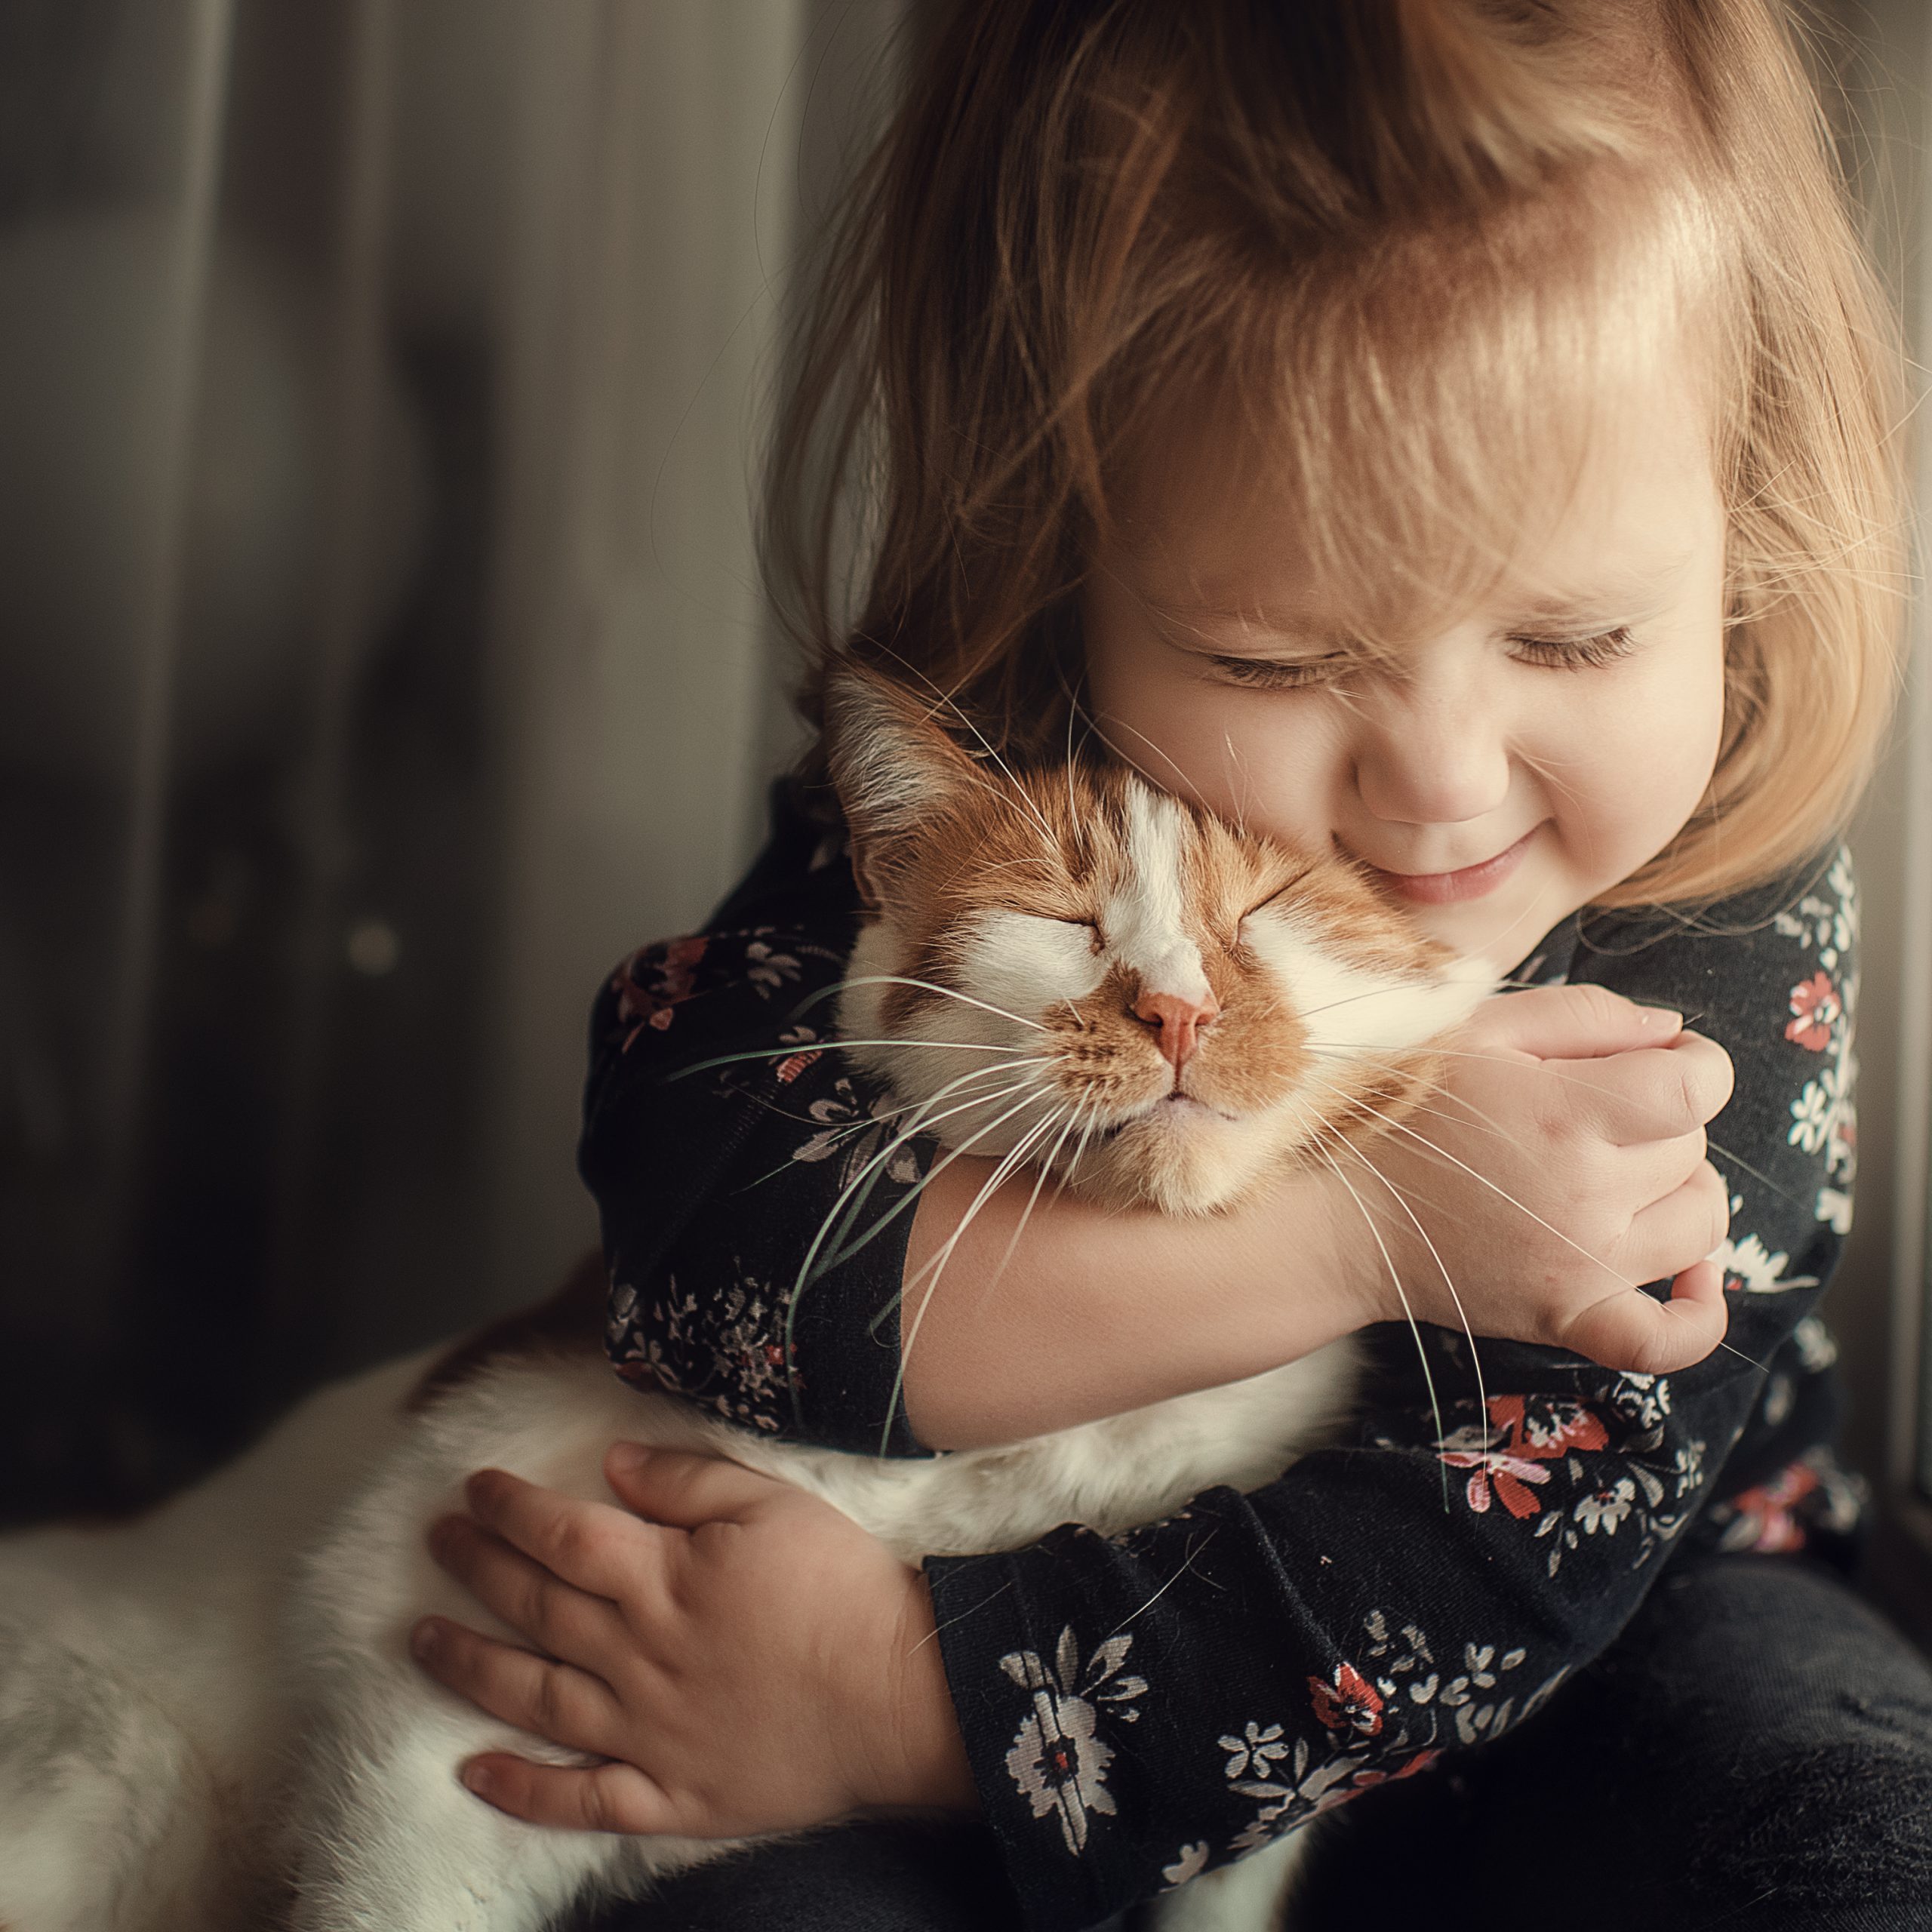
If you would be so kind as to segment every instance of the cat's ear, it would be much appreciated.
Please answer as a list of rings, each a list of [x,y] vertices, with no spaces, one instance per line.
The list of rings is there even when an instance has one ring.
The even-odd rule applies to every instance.
[[[830,675],[825,690],[826,748],[829,769],[851,835],[855,872],[866,900],[875,907],[888,902],[900,857],[913,834],[931,829],[934,819],[965,800],[985,783],[975,764],[934,719],[929,703],[882,675],[848,661]]]

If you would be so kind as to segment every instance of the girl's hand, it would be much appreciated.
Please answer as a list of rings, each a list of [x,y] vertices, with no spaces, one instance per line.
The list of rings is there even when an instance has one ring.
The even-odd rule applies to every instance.
[[[1705,1126],[1729,1100],[1733,1079],[1730,1057],[1715,1043],[1683,1029],[1680,1016],[1640,1007],[1602,988],[1586,985],[1535,989],[1490,1000],[1457,1034],[1442,1091],[1341,1169],[1374,1216],[1417,1315],[1454,1328],[1466,1316],[1475,1333],[1563,1347],[1614,1368],[1663,1374],[1701,1360],[1721,1341],[1727,1322],[1721,1271],[1708,1260],[1728,1229],[1728,1190],[1706,1158]],[[1385,1318],[1402,1316],[1386,1262],[1346,1195],[1358,1275]],[[1635,1284],[1669,1278],[1674,1287],[1668,1303],[1641,1293]],[[1398,1189],[1414,1217],[1390,1197]],[[1460,1313],[1444,1276],[1462,1297]]]
[[[943,1675],[924,1579],[847,1517],[805,1493],[720,1459],[619,1443],[606,1456],[605,1478],[629,1509],[570,1498],[498,1471],[480,1471],[466,1486],[472,1517],[445,1518],[429,1533],[436,1559],[528,1643],[502,1643],[439,1617],[425,1618],[412,1637],[418,1660],[435,1679],[502,1721],[609,1761],[585,1768],[540,1764],[506,1752],[485,1753],[463,1767],[464,1783],[497,1807],[537,1824],[608,1831],[714,1838],[801,1829],[875,1805],[977,1805]]]

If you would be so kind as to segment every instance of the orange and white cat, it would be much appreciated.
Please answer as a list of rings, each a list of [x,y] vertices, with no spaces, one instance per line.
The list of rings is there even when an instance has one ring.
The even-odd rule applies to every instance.
[[[7,1932],[537,1932],[590,1901],[647,1894],[657,1877],[728,1850],[718,1843],[569,1833],[530,1826],[487,1807],[457,1783],[457,1764],[490,1747],[567,1758],[449,1697],[416,1669],[405,1638],[425,1612],[481,1617],[426,1555],[423,1533],[485,1463],[578,1495],[607,1499],[599,1465],[616,1438],[704,1449],[799,1484],[842,1509],[906,1558],[1019,1546],[1071,1520],[1110,1533],[1161,1517],[1210,1485],[1255,1488],[1338,1426],[1353,1399],[1354,1357],[1343,1343],[1253,1379],[1004,1447],[887,1461],[773,1441],[616,1380],[588,1311],[554,1343],[497,1350],[487,1334],[441,1363],[412,1358],[318,1392],[233,1466],[127,1528],[41,1531],[0,1543],[0,1926]],[[1414,1103],[1432,1077],[1429,1044],[1491,989],[1487,971],[1421,937],[1345,863],[1253,838],[1120,768],[1060,764],[1018,774],[967,753],[897,685],[854,672],[835,682],[829,749],[871,914],[854,951],[836,1031],[906,1107],[905,1131],[1056,1173],[1070,1189],[1188,1215],[1223,1207],[1327,1136],[1361,1137],[1358,1100],[1387,1115]],[[1273,1924],[1294,1839],[1164,1897],[1165,1932],[1257,1932]]]

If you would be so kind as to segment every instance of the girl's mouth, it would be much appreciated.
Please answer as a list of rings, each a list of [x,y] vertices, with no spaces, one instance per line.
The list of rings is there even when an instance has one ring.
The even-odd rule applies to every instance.
[[[1407,874],[1371,866],[1377,878],[1399,897],[1417,903],[1445,904],[1480,898],[1497,888],[1514,873],[1537,828],[1534,828],[1512,844],[1490,859],[1460,869],[1443,872]]]

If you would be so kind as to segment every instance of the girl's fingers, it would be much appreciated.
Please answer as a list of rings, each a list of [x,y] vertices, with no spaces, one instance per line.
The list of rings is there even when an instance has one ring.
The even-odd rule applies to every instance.
[[[500,1469],[477,1471],[466,1484],[466,1497],[475,1517],[511,1545],[580,1589],[615,1601],[633,1589],[650,1533],[632,1514],[611,1505],[574,1497],[530,1483]]]
[[[795,1494],[791,1486],[718,1457],[620,1442],[605,1457],[605,1473],[614,1491],[629,1507],[651,1522],[689,1531],[718,1520],[737,1520],[777,1497]]]
[[[448,1688],[501,1721],[568,1748],[605,1755],[623,1733],[624,1714],[607,1684],[589,1672],[489,1638],[447,1619],[428,1617],[411,1632],[411,1650],[423,1670]]]
[[[623,1628],[614,1604],[600,1596],[585,1592],[466,1518],[450,1517],[432,1527],[429,1545],[438,1562],[498,1618],[554,1656],[583,1663],[608,1657],[623,1640]]]
[[[587,1767],[551,1767],[505,1753],[491,1753],[470,1761],[461,1774],[465,1786],[495,1807],[535,1824],[556,1828],[629,1834],[703,1835],[681,1818],[665,1792],[645,1772],[620,1761]]]
[[[1486,1045],[1507,1048],[1542,1058],[1584,1060],[1660,1045],[1674,1038],[1681,1029],[1681,1016],[1673,1011],[1640,1005],[1599,986],[1583,984],[1534,989],[1503,995],[1484,1003],[1469,1030]]]
[[[1654,1375],[1679,1372],[1706,1358],[1724,1339],[1728,1321],[1720,1269],[1705,1260],[1677,1276],[1670,1301],[1661,1303],[1636,1287],[1618,1291],[1586,1309],[1569,1324],[1562,1345],[1611,1369]]]
[[[1728,1203],[1713,1186],[1715,1170],[1706,1178],[1702,1171],[1709,1165],[1707,1140],[1702,1129],[1677,1137],[1639,1143],[1620,1151],[1616,1170],[1620,1184],[1629,1187],[1624,1198],[1654,1206],[1671,1199],[1690,1184],[1708,1216],[1713,1216]],[[1709,1251],[1709,1244],[1701,1251],[1694,1248],[1675,1259],[1680,1266]],[[1674,1266],[1661,1267],[1641,1278],[1660,1280],[1676,1272]],[[1638,1218],[1647,1211],[1647,1207],[1637,1209]]]
[[[1729,1190],[1708,1161],[1701,1161],[1684,1183],[1636,1215],[1623,1236],[1605,1255],[1606,1262],[1628,1282],[1644,1282],[1672,1279],[1713,1253],[1728,1235]]]
[[[1668,1045],[1547,1069],[1565,1082],[1565,1095],[1586,1103],[1593,1124],[1612,1143],[1624,1145],[1679,1137],[1703,1127],[1720,1112],[1730,1098],[1734,1075],[1730,1055],[1717,1043],[1694,1032],[1684,1032]]]

